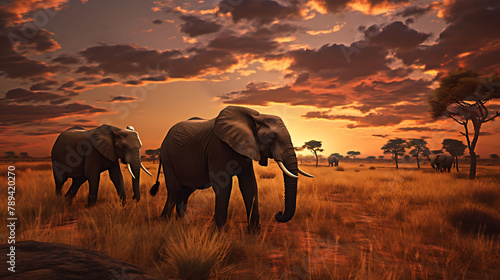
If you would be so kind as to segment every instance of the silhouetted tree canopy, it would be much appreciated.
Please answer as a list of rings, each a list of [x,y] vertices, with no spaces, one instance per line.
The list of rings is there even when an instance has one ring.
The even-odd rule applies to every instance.
[[[359,151],[348,151],[347,153],[348,155],[353,157],[353,159],[357,158],[355,157],[361,154]]]
[[[476,172],[476,157],[475,150],[480,131],[482,124],[490,121],[499,116],[500,112],[491,113],[486,106],[486,103],[491,100],[500,98],[500,77],[496,74],[488,76],[483,76],[476,72],[469,70],[460,69],[456,72],[451,73],[441,79],[439,87],[434,90],[429,96],[429,102],[431,109],[430,113],[435,120],[443,116],[451,118],[464,127],[465,132],[461,132],[466,138],[471,158],[471,166],[469,176],[471,179],[475,178]],[[473,126],[473,135],[471,140],[469,133],[469,121]]]
[[[318,167],[318,157],[317,153],[319,152],[323,152],[323,149],[321,149],[322,145],[322,142],[320,141],[315,140],[311,140],[307,142],[305,142],[305,143],[302,147],[311,151],[314,155],[316,159],[316,167]]]
[[[397,169],[398,167],[398,157],[403,156],[405,152],[406,148],[406,141],[402,139],[398,138],[396,139],[392,139],[387,142],[381,149],[384,150],[384,154],[392,154],[393,158],[395,159],[396,167]]]
[[[410,155],[416,158],[418,168],[420,169],[420,158],[423,157],[428,157],[431,153],[427,146],[426,147],[427,143],[424,139],[410,139],[407,144],[408,149],[409,148],[413,148],[409,153],[411,154]]]

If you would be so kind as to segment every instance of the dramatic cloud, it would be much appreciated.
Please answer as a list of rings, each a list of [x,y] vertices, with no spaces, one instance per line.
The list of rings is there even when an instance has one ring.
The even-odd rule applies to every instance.
[[[238,63],[238,59],[230,52],[221,50],[199,49],[190,49],[190,56],[182,56],[181,52],[177,50],[171,50],[163,51],[151,50],[133,45],[103,45],[87,48],[79,53],[89,62],[97,65],[78,69],[77,72],[87,73],[99,70],[106,74],[113,74],[125,77],[134,76],[138,77],[162,74],[157,72],[167,72],[171,78],[188,78],[203,74],[209,70],[216,70],[223,71]]]
[[[54,104],[46,105],[19,104],[10,102],[10,100],[4,99],[0,99],[0,126],[15,125],[19,124],[34,123],[42,121],[60,118],[61,116],[68,117],[78,115],[83,115],[88,117],[94,114],[108,112],[108,110],[81,103],[74,103],[59,105]]]
[[[198,17],[191,15],[182,15],[180,18],[185,22],[181,24],[181,32],[187,33],[190,37],[194,37],[206,34],[214,33],[219,31],[223,26],[215,22],[204,20]]]
[[[52,62],[61,63],[59,64],[68,65],[76,64],[80,63],[80,59],[77,57],[73,55],[67,54],[62,54],[57,57],[53,59],[52,58]]]
[[[4,99],[7,101],[19,103],[36,103],[49,102],[52,104],[60,104],[70,100],[70,98],[55,93],[45,92],[35,92],[20,88],[16,88],[8,91],[7,92]]]
[[[302,90],[298,91],[287,86],[275,88],[271,88],[269,84],[264,83],[248,83],[245,90],[233,92],[220,96],[221,100],[226,104],[257,105],[266,106],[272,103],[283,103],[296,106],[301,105],[307,105],[325,108],[344,105],[346,101],[344,95],[320,94],[314,94],[307,90]]]
[[[249,21],[253,21],[258,25],[269,24],[276,20],[295,19],[301,18],[300,10],[298,5],[298,1],[289,1],[288,5],[283,5],[277,1],[269,0],[244,0],[234,1],[224,0],[219,3],[220,12],[225,13],[230,12],[234,22],[238,22],[244,19]]]
[[[396,54],[406,65],[415,64],[424,65],[426,70],[433,69],[441,69],[454,70],[459,67],[465,67],[480,71],[494,71],[500,68],[499,61],[492,59],[486,60],[478,53],[494,52],[500,49],[498,34],[493,26],[500,26],[500,2],[491,0],[473,1],[458,0],[449,2],[442,12],[444,18],[449,24],[441,33],[436,44],[424,46],[408,51],[400,51]],[[481,66],[483,68],[475,68]]]
[[[410,28],[406,25],[399,21],[397,21],[385,26],[381,30],[379,26],[374,25],[365,30],[364,31],[366,36],[370,39],[370,43],[378,45],[388,49],[408,49],[415,48],[429,38],[430,33],[419,32],[415,30]],[[374,37],[373,34],[377,34]]]
[[[422,132],[426,131],[435,132],[455,132],[455,130],[445,129],[437,128],[425,127],[421,126],[419,127],[400,127],[396,129],[396,131],[405,132]]]
[[[163,21],[159,19],[154,20],[152,22],[153,24],[157,24],[158,25],[163,23]]]
[[[133,96],[114,96],[108,101],[109,103],[120,102],[133,102],[137,101],[138,98]]]
[[[278,47],[278,43],[274,41],[262,38],[247,36],[226,35],[222,35],[212,40],[208,45],[208,47],[216,49],[225,50],[233,52],[241,53],[262,54],[270,52],[274,50]]]
[[[385,138],[389,136],[390,135],[380,134],[372,134],[373,137]]]
[[[405,17],[419,17],[424,15],[430,12],[436,5],[437,4],[432,3],[424,7],[418,6],[412,6],[404,8],[403,10],[395,14],[398,16]]]
[[[315,2],[326,9],[329,13],[338,13],[349,8],[367,13],[369,13],[373,10],[377,8],[381,9],[390,7],[397,6],[408,3],[410,0],[367,0],[363,1],[359,0],[314,0],[311,2]]]
[[[370,113],[364,116],[337,115],[329,114],[330,111],[311,111],[302,116],[303,118],[310,119],[342,120],[352,121],[356,124],[348,124],[346,128],[372,127],[387,126],[391,126],[396,125],[400,123],[404,120],[401,116],[395,115],[388,115],[376,113]]]

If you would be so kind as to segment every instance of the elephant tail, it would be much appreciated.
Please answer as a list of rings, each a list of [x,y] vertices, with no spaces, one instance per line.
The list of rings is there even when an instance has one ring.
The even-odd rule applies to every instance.
[[[156,182],[152,187],[150,190],[150,194],[151,196],[155,196],[157,194],[159,187],[159,178],[161,170],[161,157],[159,161],[159,166],[158,168]]]

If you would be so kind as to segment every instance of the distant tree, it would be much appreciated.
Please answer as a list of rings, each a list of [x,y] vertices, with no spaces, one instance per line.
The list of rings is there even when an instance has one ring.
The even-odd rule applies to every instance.
[[[490,157],[491,158],[494,160],[496,160],[500,157],[499,156],[498,154],[491,154]]]
[[[370,164],[371,163],[373,159],[374,160],[377,158],[374,156],[369,156],[365,159],[369,160]]]
[[[301,166],[303,163],[304,156],[302,154],[298,154],[297,157],[297,158],[300,162]],[[297,152],[301,152],[305,149],[302,147],[294,147],[294,150]]]
[[[431,154],[436,154],[443,153],[443,151],[441,150],[431,150]]]
[[[418,168],[420,169],[420,159],[423,157],[428,157],[431,153],[427,146],[426,147],[427,143],[424,139],[410,139],[407,144],[408,148],[414,148],[408,153],[412,156],[416,158]]]
[[[348,151],[347,153],[348,155],[353,157],[353,159],[356,159],[356,155],[357,156],[361,154],[359,151]]]
[[[404,155],[403,158],[405,161],[405,162],[409,163],[411,159],[411,156],[409,155]]]
[[[395,161],[396,167],[398,170],[398,159],[399,157],[404,155],[406,148],[406,141],[402,139],[398,138],[396,139],[392,139],[387,142],[381,149],[384,150],[384,154],[391,154]]]
[[[20,153],[21,159],[23,159],[24,160],[28,158],[28,152],[22,152]]]
[[[381,160],[383,160],[385,156],[379,156],[377,157]]]
[[[322,143],[323,142],[315,140],[311,140],[307,142],[305,142],[305,143],[302,147],[309,150],[315,156],[316,160],[316,167],[318,167],[318,152],[322,152],[325,150],[321,149]]]
[[[146,155],[149,155],[153,162],[154,165],[155,163],[156,156],[158,156],[160,155],[160,148],[156,149],[149,149],[145,151]]]
[[[458,161],[458,157],[464,155],[465,150],[467,147],[462,141],[454,139],[444,139],[442,143],[444,149],[454,157],[454,161],[457,172],[459,172]]]
[[[343,159],[344,157],[345,156],[338,154],[340,153],[332,153],[331,155],[335,156],[340,159]]]
[[[451,118],[459,124],[463,125],[465,132],[460,133],[465,136],[471,158],[469,178],[474,179],[476,176],[476,164],[477,158],[475,152],[476,145],[480,134],[480,129],[483,124],[492,120],[499,116],[500,112],[490,114],[485,104],[492,100],[500,98],[500,76],[496,74],[486,77],[482,76],[478,73],[473,71],[461,69],[442,78],[439,86],[429,96],[429,103],[431,107],[432,118],[437,119],[443,116]],[[470,121],[473,127],[472,139],[470,139],[469,126]]]

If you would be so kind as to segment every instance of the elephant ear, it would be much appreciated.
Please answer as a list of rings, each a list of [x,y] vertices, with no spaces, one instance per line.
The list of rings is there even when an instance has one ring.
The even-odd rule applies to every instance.
[[[261,158],[259,146],[255,138],[255,117],[259,116],[259,112],[249,108],[234,106],[228,106],[220,112],[215,120],[214,131],[219,138],[237,152],[259,162]]]
[[[101,126],[93,130],[90,135],[90,140],[93,146],[98,152],[111,161],[116,161],[117,157],[114,146],[114,132],[121,130],[116,127],[108,125],[101,125]]]

